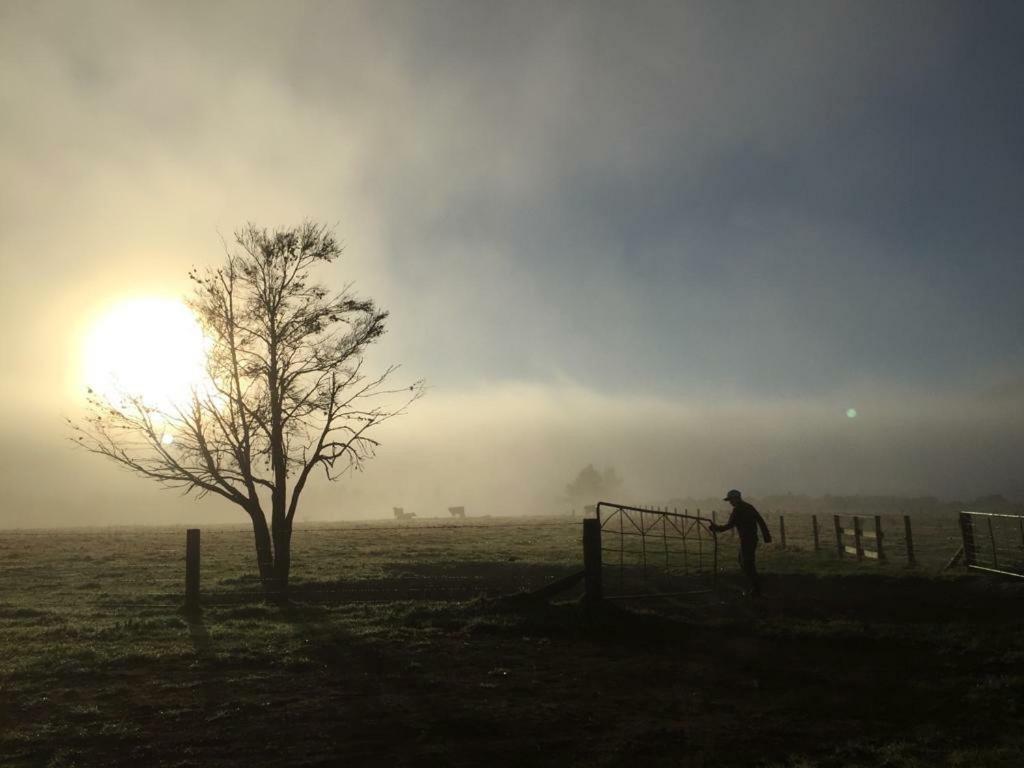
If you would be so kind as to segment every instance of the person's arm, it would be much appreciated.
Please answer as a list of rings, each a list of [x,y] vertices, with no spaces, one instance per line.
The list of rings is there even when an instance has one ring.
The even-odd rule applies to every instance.
[[[716,533],[726,531],[736,526],[736,510],[733,509],[728,520],[724,525],[720,525],[713,523],[709,526],[710,530]]]
[[[763,541],[766,543],[771,543],[772,538],[766,523],[759,511],[754,508],[756,519],[761,531]]]

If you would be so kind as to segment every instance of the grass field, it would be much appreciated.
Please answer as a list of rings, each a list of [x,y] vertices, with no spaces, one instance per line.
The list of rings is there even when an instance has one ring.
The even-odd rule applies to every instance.
[[[241,528],[207,527],[202,533],[204,610],[197,619],[182,613],[184,531],[140,529],[0,532],[0,687],[0,764],[7,766],[499,765],[848,766],[1019,766],[1024,764],[1024,738],[1019,727],[1024,701],[1024,587],[1012,581],[940,571],[957,544],[955,520],[914,521],[920,565],[910,569],[892,553],[888,564],[838,561],[824,532],[822,552],[814,553],[803,521],[787,517],[787,551],[764,546],[761,559],[768,597],[756,602],[739,598],[730,537],[722,536],[724,574],[717,592],[685,599],[644,600],[586,612],[573,591],[549,604],[501,598],[577,571],[581,563],[579,522],[548,518],[306,526],[295,533],[294,597],[291,606],[268,605],[258,597],[249,534]],[[885,543],[897,551],[896,528]]]

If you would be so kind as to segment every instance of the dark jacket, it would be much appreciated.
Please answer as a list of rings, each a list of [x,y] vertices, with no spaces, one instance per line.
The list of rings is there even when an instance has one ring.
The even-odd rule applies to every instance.
[[[742,543],[755,544],[758,540],[757,531],[759,527],[763,538],[767,543],[771,538],[766,523],[758,511],[753,505],[741,500],[734,506],[729,518],[725,525],[713,526],[716,531],[724,531],[736,527]]]

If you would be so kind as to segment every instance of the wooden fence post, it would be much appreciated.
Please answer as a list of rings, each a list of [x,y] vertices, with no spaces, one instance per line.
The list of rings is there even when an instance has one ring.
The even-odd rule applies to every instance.
[[[904,515],[905,535],[906,551],[907,555],[908,565],[912,566],[916,565],[912,531],[911,520],[909,515]]]
[[[602,599],[602,573],[601,524],[598,518],[588,518],[583,520],[583,534],[585,598],[589,603],[596,603]]]
[[[199,607],[200,587],[200,529],[188,529],[186,533],[186,573],[185,596],[185,608],[189,611],[197,611]]]
[[[838,515],[833,515],[836,543],[839,558],[843,558],[844,556],[843,529],[841,525],[840,516]]]
[[[959,516],[962,537],[963,547],[964,562],[966,566],[971,566],[976,564],[976,551],[973,527],[972,523],[966,513],[961,512]]]
[[[880,515],[874,515],[874,524],[876,540],[877,558],[879,562],[884,562],[886,559],[883,543],[883,531]]]
[[[817,552],[819,551],[819,534],[818,523],[816,515],[811,515],[813,543],[814,551]]]
[[[701,510],[697,507],[696,516],[698,521],[696,525],[698,550],[698,561],[697,572],[701,573],[704,567],[703,558],[703,545],[701,518]]]
[[[859,516],[853,516],[854,530],[854,544],[856,552],[857,561],[862,561],[864,557],[864,552],[863,548],[861,522]]]
[[[779,520],[780,542],[781,549],[786,549],[786,535],[784,517],[784,513],[779,513]]]
[[[682,551],[683,559],[683,570],[684,574],[688,574],[688,559],[687,538],[686,540],[687,530],[685,520],[683,520],[680,529],[681,539],[683,547]],[[678,509],[676,506],[674,509],[675,514],[678,514]],[[685,507],[683,515],[687,515],[687,510]]]

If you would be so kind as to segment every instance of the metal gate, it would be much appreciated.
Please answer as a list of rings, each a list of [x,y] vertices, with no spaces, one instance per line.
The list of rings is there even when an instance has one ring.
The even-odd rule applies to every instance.
[[[962,511],[959,516],[963,545],[964,562],[968,568],[1018,577],[1024,577],[1024,516],[966,511]]]
[[[596,505],[594,518],[584,521],[584,551],[588,596],[620,599],[643,597],[694,594],[711,591],[716,583],[718,567],[718,540],[710,526],[712,521],[699,515],[646,509],[628,505],[602,501]]]

